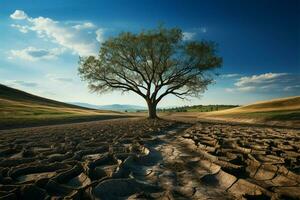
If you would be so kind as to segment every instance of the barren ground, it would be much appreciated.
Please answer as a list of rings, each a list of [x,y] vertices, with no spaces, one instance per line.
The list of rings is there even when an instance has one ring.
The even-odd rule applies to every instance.
[[[300,131],[295,129],[281,129],[277,128],[205,123],[184,123],[160,120],[152,121],[141,119],[120,119],[114,120],[29,128],[0,131],[0,199],[55,199],[59,198],[74,199],[241,199],[300,199]]]

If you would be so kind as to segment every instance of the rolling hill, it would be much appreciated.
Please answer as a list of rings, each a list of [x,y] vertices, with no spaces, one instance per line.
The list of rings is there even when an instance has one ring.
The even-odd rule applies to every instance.
[[[116,117],[121,116],[121,113],[109,111],[97,110],[69,104],[41,97],[27,93],[23,91],[19,90],[0,84],[0,129],[7,128],[49,124],[63,123],[76,121],[108,118]]]
[[[202,113],[197,117],[202,118],[217,119],[233,121],[250,122],[259,123],[280,124],[295,125],[300,127],[300,96],[296,96],[294,97],[290,97],[258,102],[252,104],[234,108],[225,110],[212,112],[208,113]]]
[[[142,106],[127,104],[119,104],[101,105],[97,105],[85,103],[77,102],[69,102],[69,104],[78,105],[76,106],[81,106],[94,109],[106,110],[117,111],[126,112],[124,111],[133,112],[140,110],[147,110],[147,108]]]
[[[219,113],[239,113],[248,112],[246,113],[253,112],[263,112],[280,111],[299,110],[300,110],[300,96],[295,96],[297,97],[291,97],[276,99],[265,101],[257,102],[252,104],[239,107],[231,109],[225,110],[218,112]]]

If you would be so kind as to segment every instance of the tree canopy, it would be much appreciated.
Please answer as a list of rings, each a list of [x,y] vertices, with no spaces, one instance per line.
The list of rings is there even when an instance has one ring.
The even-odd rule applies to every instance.
[[[156,108],[161,99],[168,95],[174,95],[180,98],[184,98],[188,96],[199,97],[199,95],[207,89],[207,86],[213,82],[214,73],[214,69],[221,66],[222,62],[222,58],[217,55],[217,45],[211,41],[188,41],[184,40],[182,29],[176,28],[169,29],[160,27],[159,28],[138,33],[124,32],[115,37],[110,38],[101,44],[101,48],[97,57],[91,56],[80,58],[79,65],[79,73],[82,79],[88,82],[89,87],[92,91],[101,93],[114,90],[117,90],[125,92],[130,91],[142,96],[147,102],[150,118],[156,118]]]

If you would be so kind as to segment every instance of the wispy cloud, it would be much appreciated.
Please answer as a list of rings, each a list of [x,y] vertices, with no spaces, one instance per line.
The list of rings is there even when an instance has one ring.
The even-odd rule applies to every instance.
[[[200,28],[196,28],[195,31],[199,33],[206,33],[207,32],[207,28],[205,27],[198,27]]]
[[[193,40],[196,35],[196,33],[194,32],[183,32],[183,40],[186,41]]]
[[[10,53],[10,57],[8,58],[18,58],[30,61],[45,60],[49,60],[57,58],[57,56],[63,53],[64,51],[65,50],[60,48],[46,49],[40,49],[33,47],[27,47],[27,48],[19,50],[11,50]]]
[[[101,28],[98,29],[95,31],[96,35],[96,40],[101,43],[104,42],[104,29],[99,29]]]
[[[54,74],[48,74],[45,76],[49,79],[53,81],[60,82],[66,82],[70,83],[68,82],[73,82],[73,79],[71,78],[58,75]]]
[[[224,78],[233,78],[241,76],[240,74],[234,73],[232,74],[223,74],[219,77]]]
[[[268,93],[289,92],[292,94],[296,95],[300,94],[300,74],[278,73],[264,73],[266,74],[261,74],[249,76],[245,76],[241,77],[235,82],[233,87],[231,88],[226,88],[225,91],[228,92],[261,92]]]
[[[97,28],[94,24],[90,22],[80,23],[76,25],[71,25],[67,23],[56,21],[50,18],[40,16],[35,18],[28,16],[25,12],[20,10],[16,10],[11,16],[12,19],[17,20],[25,20],[26,25],[12,24],[11,26],[15,28],[24,33],[31,31],[35,32],[39,38],[47,39],[60,46],[70,50],[70,51],[81,56],[96,55],[97,51],[98,42],[99,40],[103,41],[103,29]],[[91,31],[85,29],[101,30],[101,38],[100,36],[100,32],[95,31],[95,35],[90,36],[89,32]]]
[[[200,27],[198,28],[194,28],[189,30],[191,31],[187,31],[183,32],[183,40],[186,41],[192,40],[196,38],[195,37],[199,34],[203,34],[207,32],[207,28],[205,27]]]
[[[6,84],[13,87],[19,86],[30,87],[35,87],[39,85],[35,82],[26,81],[16,80],[9,80],[5,82],[7,83]]]
[[[96,27],[93,23],[89,22],[85,22],[85,23],[75,25],[72,27],[78,30],[89,29],[91,29]]]
[[[244,86],[246,87],[240,87],[235,89],[242,92],[249,92],[254,91],[257,89],[253,86]]]
[[[30,29],[30,27],[25,25],[13,24],[11,24],[11,27],[18,29],[19,31],[23,33],[27,33]]]
[[[249,76],[241,77],[235,84],[235,86],[239,87],[252,86],[252,85],[256,86],[261,85],[259,86],[264,86],[278,80],[278,78],[281,78],[289,74],[285,73],[266,73],[264,74]]]
[[[299,90],[300,92],[300,85],[293,85],[291,86],[287,86],[283,88],[284,91],[288,91]]]

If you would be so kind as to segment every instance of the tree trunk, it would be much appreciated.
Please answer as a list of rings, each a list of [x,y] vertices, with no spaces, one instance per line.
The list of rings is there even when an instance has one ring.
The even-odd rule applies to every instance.
[[[147,100],[148,110],[148,118],[153,119],[157,118],[156,112],[156,108],[157,104],[152,102],[149,100]]]

